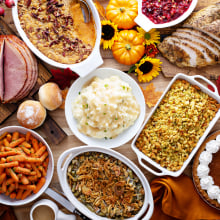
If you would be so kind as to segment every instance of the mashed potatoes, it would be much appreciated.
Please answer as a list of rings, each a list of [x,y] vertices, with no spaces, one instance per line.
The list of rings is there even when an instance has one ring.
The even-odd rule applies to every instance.
[[[127,83],[123,81],[117,76],[111,76],[110,78],[102,79],[95,77],[89,85],[84,88],[73,102],[72,105],[72,110],[74,118],[78,121],[78,127],[79,131],[89,136],[97,138],[113,138],[120,134],[126,129],[133,124],[138,117],[140,113],[140,107],[134,96],[131,91],[131,87]]]

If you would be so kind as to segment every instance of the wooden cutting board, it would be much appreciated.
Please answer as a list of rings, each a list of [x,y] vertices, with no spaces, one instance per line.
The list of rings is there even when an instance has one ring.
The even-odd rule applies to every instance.
[[[66,136],[65,132],[61,129],[57,123],[47,114],[47,117],[42,127],[46,136],[52,143],[57,144],[61,142]],[[40,86],[47,82],[52,76],[51,74],[43,64],[37,58],[38,64],[38,72],[39,72],[37,81],[34,87],[30,93],[25,99],[34,99],[34,95],[39,91]],[[4,104],[0,103],[0,125],[9,117],[14,113],[15,113],[19,105],[22,101],[21,99],[21,101],[15,104]],[[3,35],[7,35],[12,34],[16,35],[12,29],[5,23],[5,21],[0,18],[0,34]]]

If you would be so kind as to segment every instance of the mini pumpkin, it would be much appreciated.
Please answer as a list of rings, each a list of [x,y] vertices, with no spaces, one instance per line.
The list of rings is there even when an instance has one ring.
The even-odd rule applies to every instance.
[[[138,4],[137,0],[110,0],[109,3],[106,8],[106,18],[116,24],[117,24],[119,29],[130,29],[136,25],[136,24],[134,21],[134,20],[138,14]]]
[[[136,63],[137,62],[141,59],[145,52],[144,39],[138,35],[138,32],[134,30],[123,30],[119,32],[118,38],[114,43],[112,47],[112,52],[114,57],[119,63],[127,65],[131,65]]]

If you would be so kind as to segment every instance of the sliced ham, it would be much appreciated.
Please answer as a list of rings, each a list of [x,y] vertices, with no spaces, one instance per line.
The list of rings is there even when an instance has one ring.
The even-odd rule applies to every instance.
[[[8,41],[5,41],[4,52],[4,100],[2,100],[6,103],[11,101],[22,89],[27,79],[27,64],[25,59],[18,49],[14,47],[14,45]]]
[[[4,91],[4,83],[3,68],[3,59],[4,43],[4,39],[0,38],[0,101],[4,100],[3,99]]]
[[[19,99],[21,99],[27,96],[33,88],[36,83],[38,76],[38,65],[37,60],[33,54],[29,49],[26,44],[14,35],[10,35],[6,37],[9,38],[22,48],[29,58],[30,59],[30,63],[32,67],[32,72],[30,82],[28,85],[27,89],[23,91],[24,92],[16,97]]]

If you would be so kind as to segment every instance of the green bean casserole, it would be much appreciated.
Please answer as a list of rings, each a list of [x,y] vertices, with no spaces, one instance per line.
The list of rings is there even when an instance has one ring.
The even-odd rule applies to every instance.
[[[89,209],[100,216],[112,219],[126,219],[135,216],[139,211],[143,205],[145,193],[141,182],[131,169],[119,160],[107,154],[96,152],[86,152],[75,157],[71,162],[68,168],[67,173],[68,182],[75,197]]]

